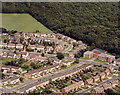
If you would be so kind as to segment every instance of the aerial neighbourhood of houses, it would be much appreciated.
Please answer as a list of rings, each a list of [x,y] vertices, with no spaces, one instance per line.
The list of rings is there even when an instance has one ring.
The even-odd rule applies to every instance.
[[[47,94],[54,93],[73,93],[71,94],[78,93],[104,93],[104,90],[108,88],[112,88],[119,84],[120,79],[118,75],[119,75],[118,67],[120,63],[120,58],[116,59],[116,57],[110,54],[106,51],[101,49],[95,48],[91,50],[86,49],[88,48],[87,44],[83,43],[82,41],[78,41],[74,39],[64,35],[57,33],[22,33],[24,32],[18,33],[13,34],[1,33],[2,39],[4,41],[1,41],[0,46],[1,50],[0,51],[0,55],[2,60],[2,64],[0,64],[0,68],[2,75],[1,81],[0,85],[2,88],[3,93],[37,93]],[[75,54],[77,54],[83,50],[84,50],[84,52],[80,58],[75,58]],[[90,88],[93,87],[93,89]]]

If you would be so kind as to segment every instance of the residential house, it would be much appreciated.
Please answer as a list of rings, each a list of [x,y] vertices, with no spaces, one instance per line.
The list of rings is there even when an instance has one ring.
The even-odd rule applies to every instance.
[[[20,55],[23,56],[21,57],[26,59],[28,56],[29,55],[28,52],[22,51],[21,50]]]
[[[69,52],[69,56],[72,58],[74,58],[74,53],[73,52]]]
[[[68,93],[68,92],[77,90],[78,88],[82,88],[80,87],[84,85],[84,82],[82,81],[80,81],[76,83],[68,86],[64,88],[62,88],[62,93]]]
[[[36,61],[37,55],[33,54],[32,53],[29,57],[31,61]]]
[[[11,72],[14,73],[12,72],[17,72],[22,73],[22,69],[20,67],[12,66],[11,67]]]
[[[10,42],[10,43],[15,41],[15,40],[14,36],[9,36],[8,38]]]
[[[68,68],[70,66],[72,62],[71,62],[67,60],[62,60],[61,64],[64,65],[66,65]]]
[[[83,42],[81,41],[77,41],[78,46],[79,45],[83,44]]]
[[[3,54],[2,50],[1,52],[0,50],[0,56],[4,55]]]
[[[85,85],[88,85],[93,83],[94,82],[93,78],[88,78],[90,79],[85,80]]]
[[[5,65],[1,66],[1,69],[3,73],[6,73],[7,71],[11,71],[11,66],[6,65],[4,66]]]
[[[53,50],[53,47],[51,46],[46,46],[48,47],[44,50],[47,52],[49,52]]]
[[[44,53],[44,46],[39,46],[41,45],[37,46],[37,51],[43,51]]]
[[[104,87],[102,88],[107,89],[112,87],[111,83],[106,84],[108,83],[104,84],[103,86]]]
[[[103,87],[98,87],[100,86],[96,87],[96,88],[92,90],[92,93],[104,93],[104,91]]]
[[[109,68],[108,68],[104,71],[105,75],[106,76],[107,76],[111,73]]]
[[[38,56],[37,58],[36,56],[36,61],[43,62],[47,60],[47,57],[42,57]]]
[[[7,43],[0,43],[0,48],[7,48]]]
[[[11,77],[10,80],[10,84],[14,84],[18,82],[20,82],[20,81],[19,77],[15,76],[13,77]]]
[[[120,65],[120,58],[119,58],[115,60],[114,63],[118,65]]]
[[[99,74],[100,78],[100,81],[102,81],[102,79],[106,77],[106,76],[105,72],[103,72]]]
[[[16,42],[20,43],[20,37],[21,37],[19,33],[17,33],[19,32],[15,33],[14,38]]]
[[[81,50],[87,49],[86,48],[85,44],[81,44],[83,45],[80,45],[77,47],[71,52],[69,52],[69,56],[72,58],[74,58],[75,53],[76,54]]]
[[[71,38],[70,40],[69,38],[69,43],[72,44],[75,42],[76,42],[76,40]]]
[[[7,57],[7,53],[5,52],[3,52],[2,55],[2,57],[6,58]]]
[[[23,49],[23,45],[21,44],[16,44],[16,48],[19,49]]]
[[[115,60],[115,56],[107,54],[101,53],[102,54],[98,54],[98,60],[104,61],[113,62]]]
[[[54,63],[60,64],[58,63],[60,63],[60,60],[58,58],[54,58]]]
[[[9,82],[8,78],[4,79],[3,79],[1,83],[1,87],[2,86],[9,84]]]
[[[53,64],[55,65],[51,65],[47,67],[46,67],[36,70],[32,70],[25,74],[23,75],[27,78],[34,78],[38,76],[42,76],[50,72],[52,72],[59,68],[59,64]]]
[[[100,81],[100,76],[98,75],[94,77],[93,78],[93,82]]]
[[[34,45],[30,45],[28,46],[29,50],[30,48],[34,50],[35,48],[36,50],[36,46]]]
[[[18,82],[20,82],[20,81],[19,77],[15,76],[14,77],[10,77],[3,80],[2,81],[2,86],[9,84],[14,84]]]
[[[9,58],[16,58],[16,54],[14,53],[8,53],[7,56]]]
[[[14,72],[22,72],[22,69],[19,67],[11,66],[7,65],[3,66],[5,65],[1,66],[1,71],[2,69],[3,73],[7,73],[5,72],[10,71],[13,73]]]
[[[86,58],[92,58],[93,56],[93,52],[91,51],[88,51],[84,52],[84,53],[83,57]]]
[[[8,48],[13,48],[11,49],[15,48],[15,44],[10,43],[9,45],[8,43]]]

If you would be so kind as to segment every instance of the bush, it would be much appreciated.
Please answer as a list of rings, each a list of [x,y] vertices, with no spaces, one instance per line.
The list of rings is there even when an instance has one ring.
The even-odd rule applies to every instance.
[[[61,60],[62,58],[63,60],[64,56],[62,53],[58,52],[56,57]]]
[[[19,74],[19,72],[14,72],[14,74]]]

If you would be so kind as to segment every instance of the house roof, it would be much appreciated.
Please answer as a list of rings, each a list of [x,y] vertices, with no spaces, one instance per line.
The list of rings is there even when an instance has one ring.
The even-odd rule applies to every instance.
[[[103,87],[96,87],[95,90],[97,93],[102,93],[104,91]]]
[[[115,60],[116,62],[120,62],[120,58],[119,58]]]
[[[24,46],[21,44],[16,44],[16,46]]]
[[[3,53],[2,56],[7,56],[7,53]]]
[[[8,56],[10,56],[14,57],[15,54],[13,53],[9,53]]]
[[[23,51],[21,51],[20,54],[23,55],[27,55],[27,52]]]
[[[9,46],[14,46],[16,45],[11,43],[9,44],[7,45]]]
[[[20,78],[16,76],[12,77],[9,79],[12,81]]]
[[[36,47],[38,48],[43,48],[45,47],[40,45],[38,46]]]
[[[97,55],[99,56],[111,58],[114,58],[115,56],[107,54],[102,53],[100,54]]]
[[[8,68],[12,69],[10,68],[19,69],[20,67],[13,66],[7,65],[2,65],[1,68]]]
[[[93,52],[91,51],[88,51],[84,52],[84,54],[93,54]]]
[[[27,47],[37,47],[34,45],[30,45]]]
[[[34,54],[32,54],[28,57],[30,57],[30,59],[35,58],[38,56]]]
[[[65,91],[70,90],[75,87],[76,87],[80,86],[83,82],[84,81],[80,81],[76,83],[68,86],[64,88]]]
[[[2,43],[2,45],[7,45],[7,43]]]
[[[42,60],[46,60],[47,58],[46,57],[42,57],[38,56],[37,59]]]
[[[32,74],[37,73],[41,71],[42,71],[55,67],[59,65],[60,64],[53,64],[55,65],[51,65],[47,67],[41,68],[37,70],[32,70],[28,72],[28,74]]]

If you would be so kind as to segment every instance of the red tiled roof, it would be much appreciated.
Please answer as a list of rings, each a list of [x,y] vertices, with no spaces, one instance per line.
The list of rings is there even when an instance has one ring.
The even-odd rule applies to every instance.
[[[27,53],[28,52],[21,51],[20,54],[22,55],[26,55]]]

